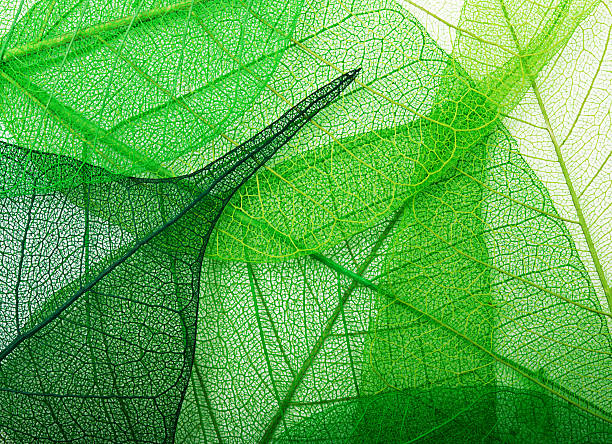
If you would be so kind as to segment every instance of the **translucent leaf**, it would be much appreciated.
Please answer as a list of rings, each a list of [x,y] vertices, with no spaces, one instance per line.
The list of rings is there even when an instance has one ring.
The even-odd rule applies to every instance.
[[[605,442],[612,439],[611,349],[607,309],[603,306],[567,227],[574,221],[559,215],[547,189],[518,152],[517,143],[501,125],[507,113],[523,100],[540,72],[566,45],[575,28],[590,12],[594,4],[553,5],[538,15],[525,3],[510,9],[515,24],[532,21],[539,25],[522,33],[528,51],[496,59],[493,39],[484,40],[466,25],[454,58],[428,58],[430,40],[421,40],[422,27],[407,27],[397,20],[398,38],[426,43],[413,51],[415,79],[432,62],[432,73],[444,73],[423,113],[412,112],[401,129],[367,131],[343,124],[358,115],[363,129],[378,124],[368,106],[382,96],[398,99],[388,107],[399,109],[405,90],[358,96],[356,91],[315,121],[313,135],[326,131],[344,136],[334,145],[307,139],[303,148],[293,142],[293,151],[256,175],[227,207],[202,270],[216,277],[204,288],[195,365],[197,377],[189,388],[179,430],[185,440],[287,442]],[[444,122],[457,131],[467,127],[474,139],[454,145],[459,148],[443,171],[408,192],[383,175],[388,171],[408,179],[417,176],[414,158],[445,143]],[[464,6],[463,22],[496,13],[499,5],[472,2]],[[365,3],[344,10],[343,27],[357,16],[381,16],[375,8],[364,13]],[[395,51],[410,60],[409,46],[377,52],[382,59]],[[474,58],[465,72],[454,63],[462,58]],[[452,119],[443,111],[453,103],[460,112]],[[399,112],[388,111],[387,127],[394,125]],[[474,105],[478,96],[486,98],[480,115]],[[407,146],[408,161],[392,154]],[[388,208],[369,213],[371,201]],[[376,162],[383,167],[369,174],[365,168]],[[367,28],[356,40],[370,42]],[[350,210],[359,224],[342,217]],[[499,27],[502,43],[510,28]],[[376,30],[393,42],[394,34]],[[360,83],[368,85],[366,67]],[[324,65],[328,59],[321,55],[316,63]],[[408,143],[395,143],[405,133]],[[434,126],[422,124],[433,116]]]
[[[4,197],[0,203],[1,237],[6,247],[2,254],[2,293],[0,343],[0,429],[13,441],[112,442],[170,442],[174,440],[176,422],[190,376],[194,353],[202,260],[212,227],[231,195],[312,117],[353,81],[354,71],[317,90],[269,127],[206,168],[189,175],[170,179],[141,179],[113,175],[80,161],[26,150],[2,143],[0,162],[7,175],[18,175],[20,165],[35,187],[55,177],[57,165],[77,178],[67,192],[44,192]]]
[[[612,19],[608,4],[601,3],[591,16],[580,25],[569,41],[565,50],[534,82],[534,86],[524,101],[514,111],[508,121],[508,126],[517,139],[521,152],[549,190],[559,213],[572,222],[567,224],[576,242],[580,256],[589,271],[600,299],[611,306],[612,250],[612,130],[610,86],[612,82],[612,46],[610,42]]]
[[[0,71],[1,109],[0,119],[15,143],[42,151],[72,156],[121,174],[144,174],[154,177],[167,177],[175,174],[171,162],[183,154],[207,145],[244,113],[268,82],[289,42],[301,7],[301,0],[271,4],[265,1],[163,1],[141,0],[129,2],[59,0],[41,0],[20,19],[14,21],[2,44]],[[212,145],[206,157],[209,161],[219,156]]]
[[[129,286],[109,285],[108,295],[124,290],[139,297],[120,302],[110,317],[106,295],[75,300],[104,315],[114,328],[99,332],[101,324],[81,322],[81,335],[53,337],[48,327],[71,329],[61,316],[23,341],[21,330],[31,331],[67,300],[60,290],[38,302],[33,294],[26,317],[14,297],[5,298],[7,351],[14,340],[25,345],[5,353],[0,369],[6,399],[0,412],[1,436],[27,442],[31,428],[46,441],[300,442],[605,443],[612,441],[612,350],[606,260],[610,243],[603,222],[607,216],[606,147],[590,143],[607,131],[607,94],[599,83],[607,62],[606,5],[593,1],[516,2],[467,0],[460,8],[414,2],[315,0],[303,3],[291,34],[273,25],[271,35],[284,45],[271,75],[250,103],[206,143],[197,143],[166,165],[186,173],[233,149],[236,140],[248,140],[294,103],[325,82],[341,90],[361,67],[355,87],[315,116],[290,115],[275,124],[281,134],[304,125],[261,169],[249,168],[250,179],[233,195],[237,182],[225,189],[223,205],[204,206],[213,217],[183,219],[185,233],[164,237],[163,251],[170,251],[177,264],[188,261],[194,244],[199,254],[187,274],[156,259],[130,274]],[[41,212],[29,216],[27,199],[56,199],[61,212],[105,229],[86,254],[63,260],[73,246],[64,239],[98,233],[64,223],[46,238],[49,251],[34,250],[33,257],[53,258],[24,276],[13,259],[28,243],[13,241],[14,255],[3,256],[10,294],[19,294],[22,280],[42,287],[66,274],[65,288],[81,287],[82,263],[98,270],[165,217],[165,204],[197,192],[191,187],[176,187],[152,199],[145,193],[197,176],[189,175],[174,180],[121,178],[97,169],[110,180],[78,179],[93,166],[65,168],[48,154],[8,157],[6,202],[20,202],[23,209],[8,208],[6,239],[28,230]],[[39,401],[35,368],[57,387],[107,387],[114,404],[69,404],[65,395]],[[171,392],[156,393],[154,410],[139,396],[123,406],[112,375],[140,394],[178,366],[168,355],[189,350],[193,352]],[[100,384],[92,384],[86,352],[107,350],[89,345],[87,338],[101,336],[117,344],[127,339],[152,353],[136,353],[130,344],[111,349],[121,358]],[[167,339],[156,334],[178,324],[158,321],[171,318],[184,290],[174,282],[192,288],[186,307],[199,315],[191,336],[178,329]],[[140,186],[87,200],[80,189],[116,190],[118,181],[132,181]],[[143,175],[164,176],[163,170],[144,162]],[[427,34],[429,28],[454,39],[439,43]],[[225,179],[235,174],[213,164],[202,171],[218,172]],[[30,112],[18,108],[4,112],[7,121]],[[132,337],[131,320],[149,328]],[[599,62],[583,69],[575,54]],[[283,6],[262,4],[262,11],[274,11]],[[249,142],[268,146],[266,138],[256,137]],[[160,291],[140,294],[141,284]],[[584,179],[571,191],[584,164]],[[441,18],[460,9],[457,20]],[[123,7],[159,7],[139,2]],[[32,408],[45,414],[34,420]],[[167,393],[181,393],[170,402]],[[32,198],[31,189],[45,190]]]
[[[328,251],[282,262],[253,264],[206,259],[202,271],[212,278],[203,286],[194,373],[179,422],[178,436],[185,442],[236,440],[242,442],[401,442],[422,439],[427,442],[606,442],[612,438],[610,373],[612,369],[610,337],[605,315],[563,220],[559,217],[545,188],[516,151],[516,142],[500,130],[459,160],[453,175],[423,190],[387,220]]]
[[[498,3],[468,2],[464,6],[454,51],[452,57],[444,53],[419,24],[403,7],[394,2],[374,3],[362,0],[346,5],[341,2],[323,0],[305,5],[302,16],[313,18],[299,23],[284,63],[270,85],[255,115],[262,116],[282,103],[277,94],[286,92],[289,101],[294,90],[286,80],[290,74],[304,84],[322,76],[326,78],[358,59],[363,70],[358,88],[336,110],[329,110],[311,126],[311,133],[289,145],[290,152],[279,157],[277,163],[258,173],[256,180],[234,197],[216,228],[214,247],[206,253],[221,259],[277,260],[323,250],[376,223],[393,212],[408,197],[439,178],[473,142],[489,131],[489,127],[514,108],[530,86],[530,82],[565,44],[578,23],[587,16],[594,2],[563,2],[540,8],[533,2],[504,5]],[[478,17],[504,15],[503,11],[517,23],[536,21],[537,26],[520,26],[520,38],[526,42],[520,53],[504,46],[517,32],[497,21],[483,23]],[[491,36],[499,34],[500,43]],[[287,236],[292,242],[280,241]]]
[[[212,247],[206,255],[229,260],[274,260],[290,258],[331,247],[351,235],[370,227],[391,214],[407,198],[443,175],[455,161],[460,151],[467,149],[488,131],[498,117],[496,108],[454,61],[438,47],[421,26],[406,10],[393,1],[374,5],[367,1],[353,2],[350,8],[337,2],[320,1],[304,6],[303,16],[313,19],[300,21],[295,33],[294,46],[287,50],[286,59],[269,87],[277,92],[264,94],[254,115],[262,116],[284,103],[276,93],[285,91],[290,98],[299,87],[286,81],[285,69],[302,84],[312,83],[317,77],[329,78],[357,59],[362,69],[358,86],[335,107],[327,110],[280,154],[275,163],[262,172],[233,199],[216,227]],[[513,87],[500,85],[499,95]]]

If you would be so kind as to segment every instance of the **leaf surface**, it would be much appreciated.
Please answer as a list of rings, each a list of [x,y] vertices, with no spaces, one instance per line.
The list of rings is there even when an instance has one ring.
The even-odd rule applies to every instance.
[[[266,129],[203,170],[179,178],[150,180],[119,176],[97,178],[110,173],[88,164],[82,169],[80,161],[26,150],[2,143],[2,169],[23,167],[22,175],[30,175],[34,186],[49,179],[38,166],[79,170],[83,179],[71,186],[70,191],[9,196],[2,199],[2,237],[8,249],[2,254],[3,294],[0,360],[0,429],[17,442],[31,440],[73,442],[172,442],[183,396],[190,377],[194,353],[202,257],[214,223],[232,194],[317,112],[335,98],[353,81],[357,71],[344,75],[313,93]]]
[[[612,80],[610,39],[612,26],[612,15],[607,4],[601,3],[591,16],[579,25],[569,42],[565,51],[550,64],[540,77],[533,80],[533,86],[528,97],[514,112],[508,126],[515,136],[526,160],[548,188],[560,214],[576,223],[568,224],[582,260],[589,271],[599,297],[608,307],[612,306],[611,274],[612,264],[612,233],[610,229],[612,217],[612,143],[612,122],[610,116],[611,102],[609,91]],[[528,115],[530,124],[524,123]],[[574,76],[579,76],[579,81],[574,81]]]
[[[195,170],[191,165],[171,165],[176,158],[199,147],[208,146],[207,163],[220,156],[209,143],[222,134],[226,127],[240,117],[262,90],[275,70],[292,34],[301,6],[301,0],[273,4],[263,1],[221,1],[185,0],[117,2],[62,0],[44,0],[37,3],[22,17],[14,22],[4,38],[0,70],[0,86],[2,93],[3,124],[15,143],[42,151],[72,156],[118,173],[129,175],[145,174],[151,177],[166,177]],[[55,180],[60,185],[63,177]],[[233,147],[239,143],[232,139]]]
[[[142,296],[148,312],[121,301],[123,309],[152,329],[132,343],[148,342],[152,356],[135,354],[112,369],[141,391],[159,374],[151,362],[171,372],[169,353],[192,348],[192,370],[179,384],[182,402],[161,404],[165,395],[154,396],[157,409],[136,429],[142,440],[175,442],[612,442],[612,318],[607,300],[609,228],[601,224],[607,216],[607,92],[608,6],[593,0],[557,0],[548,3],[466,0],[456,21],[446,20],[444,5],[433,8],[417,1],[313,0],[302,3],[293,30],[275,25],[259,13],[259,25],[269,30],[283,48],[261,89],[210,141],[190,147],[177,159],[163,164],[191,171],[219,154],[232,152],[235,140],[248,140],[316,86],[362,68],[355,87],[311,119],[234,193],[227,189],[227,205],[204,207],[219,217],[185,220],[184,230],[210,229],[190,272],[202,277],[200,288],[192,290],[189,309],[199,312],[193,335],[173,342],[150,333],[164,331],[173,324],[150,321],[173,308],[178,294],[174,280],[166,287],[155,286],[180,271],[152,261],[144,280],[139,272],[130,273],[132,281],[160,289]],[[196,191],[192,187],[172,189],[151,209],[146,188],[138,188],[117,205],[103,197],[84,200],[78,190],[116,186],[116,181],[89,179],[58,185],[57,178],[66,176],[62,163],[49,170],[45,155],[8,159],[17,175],[4,175],[8,201],[20,202],[21,225],[10,221],[7,233],[29,231],[39,212],[28,212],[29,192],[40,180],[46,195],[62,202],[61,211],[89,215],[89,224],[105,226],[84,263],[102,267],[148,231],[165,199],[179,199]],[[32,313],[9,325],[8,346],[67,301],[59,289],[41,303],[31,301]],[[133,414],[117,400],[102,416],[115,427],[111,440],[132,440]],[[91,407],[46,423],[59,425],[44,439],[69,440],[62,436],[65,425],[86,424]],[[91,387],[86,371],[70,380],[69,365],[44,363],[58,382]],[[191,233],[168,237],[163,247],[177,256],[193,248]],[[58,273],[70,274],[70,260],[32,280],[43,286]],[[65,351],[44,326],[31,337]],[[24,347],[11,372],[44,359],[26,355]],[[131,334],[131,323],[114,328],[122,335],[101,335],[118,342]],[[102,294],[87,307],[106,313],[108,297]],[[142,162],[143,175],[164,176],[157,166]],[[44,98],[36,84],[15,76],[29,92]],[[49,240],[60,256],[66,247],[61,235]],[[174,184],[166,179],[129,179],[141,184]],[[66,412],[62,401],[53,399],[47,412]],[[99,136],[87,121],[78,120],[78,129]],[[62,285],[82,287],[76,271]],[[30,275],[16,275],[15,295]],[[2,437],[13,430],[14,417],[5,421]],[[17,24],[46,10],[33,8]],[[91,351],[86,334],[74,339]],[[58,233],[82,232],[66,224]],[[434,41],[427,32],[454,40]],[[101,151],[121,152],[108,142]],[[53,105],[60,114],[71,110]]]
[[[507,113],[528,98],[532,82],[560,51],[566,51],[572,34],[596,3],[555,4],[549,8],[515,4],[505,10],[515,24],[539,24],[523,30],[519,37],[527,43],[521,54],[504,45],[512,39],[511,28],[491,19],[502,45],[475,18],[499,13],[500,5],[471,2],[464,7],[463,30],[454,59],[426,57],[437,52],[418,25],[401,36],[382,32],[385,42],[396,39],[421,43],[421,47],[392,46],[374,53],[385,59],[416,60],[406,71],[396,70],[394,80],[407,82],[427,73],[438,82],[419,113],[410,110],[405,124],[386,130],[364,131],[379,124],[370,104],[388,96],[387,126],[399,116],[406,90],[386,93],[367,88],[368,69],[360,79],[364,92],[345,97],[342,107],[316,119],[312,133],[324,132],[336,142],[291,147],[296,151],[257,174],[226,208],[204,266],[207,273],[219,276],[208,283],[196,359],[200,374],[189,389],[181,420],[185,439],[195,443],[202,434],[210,441],[363,442],[474,442],[605,442],[611,438],[611,354],[607,307],[601,301],[568,228],[576,221],[559,215],[548,190],[518,152],[517,142],[501,125]],[[452,139],[458,149],[444,171],[420,183],[415,158],[445,145],[444,122],[455,135],[467,127],[474,139]],[[317,50],[315,32],[310,42],[298,46],[319,65],[338,66],[352,53]],[[364,4],[344,8],[338,35],[353,37],[347,22],[381,15]],[[356,33],[355,41],[370,43],[369,28]],[[399,24],[407,16],[394,9]],[[458,115],[445,112],[453,103]],[[362,117],[356,125],[350,121],[353,115]],[[437,167],[450,158],[439,156]],[[224,293],[215,304],[213,294]]]
[[[604,442],[612,437],[609,375],[612,368],[610,337],[604,313],[569,233],[541,182],[516,151],[516,142],[504,132],[494,132],[487,143],[459,161],[454,175],[415,195],[395,216],[325,252],[283,262],[255,264],[206,259],[202,271],[213,277],[202,290],[201,320],[195,363],[197,377],[189,387],[178,430],[185,442],[196,442],[202,435],[213,442],[230,440],[272,442],[403,442],[421,437],[432,442],[468,442],[473,439],[489,442],[569,442],[587,440]]]

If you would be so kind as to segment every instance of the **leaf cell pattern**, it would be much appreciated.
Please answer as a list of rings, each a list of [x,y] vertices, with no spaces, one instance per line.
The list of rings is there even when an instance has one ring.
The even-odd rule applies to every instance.
[[[17,441],[31,440],[77,442],[141,442],[172,441],[180,407],[191,372],[195,342],[202,259],[214,223],[232,194],[317,112],[335,98],[358,75],[356,70],[321,88],[254,137],[204,169],[185,176],[169,179],[143,179],[119,176],[92,178],[110,173],[88,164],[83,170],[78,160],[30,151],[3,143],[3,170],[21,164],[34,185],[54,179],[54,175],[80,169],[83,180],[64,191],[3,197],[2,203],[3,263],[2,350],[0,354],[1,428]]]
[[[9,442],[344,443],[612,443],[612,367],[609,210],[609,63],[612,16],[607,3],[591,0],[426,2],[419,0],[163,1],[25,0],[3,7],[0,16],[0,122],[10,143],[1,143],[0,266],[0,437]]]

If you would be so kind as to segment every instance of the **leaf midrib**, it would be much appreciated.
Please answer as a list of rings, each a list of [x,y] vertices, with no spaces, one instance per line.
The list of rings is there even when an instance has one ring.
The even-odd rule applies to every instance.
[[[132,163],[146,165],[153,171],[161,177],[172,177],[174,174],[150,157],[117,140],[101,128],[70,107],[62,103],[44,89],[35,84],[26,76],[22,73],[0,66],[0,76],[19,90],[41,109],[84,143],[94,149],[108,161],[114,163],[110,158],[97,148],[98,142],[105,143],[112,148],[114,152]]]
[[[565,183],[571,196],[572,202],[592,260],[599,280],[604,292],[609,310],[612,308],[612,290],[608,282],[597,251],[594,244],[590,230],[583,213],[579,197],[574,188],[573,183],[566,165],[561,148],[551,124],[547,110],[538,87],[535,76],[531,71],[530,67],[524,63],[524,57],[520,56],[519,62],[527,76],[536,99],[540,111],[544,120],[546,131],[554,148],[558,163],[561,169]],[[511,23],[503,0],[499,0],[507,25],[519,54],[523,54],[523,50],[517,37],[513,26]],[[574,33],[572,32],[567,39]]]
[[[493,265],[480,261],[479,264],[505,275],[510,278],[519,280],[524,283],[548,294],[554,297],[583,309],[612,319],[612,313],[590,307],[565,297],[562,295],[515,274],[509,272]],[[243,219],[247,224],[256,226],[260,228],[263,226],[270,229],[270,225],[266,225],[258,219],[255,219],[238,208],[236,208],[237,212],[232,216],[238,219]],[[307,250],[300,242],[277,230],[275,230],[277,238],[285,242],[299,250]],[[449,245],[459,253],[471,260],[477,261],[479,260],[461,251],[452,245]],[[339,269],[336,269],[336,264],[330,261],[326,264],[336,271],[345,270],[344,268],[338,265]],[[359,276],[351,271],[349,277],[359,280]],[[317,252],[315,253],[310,253],[309,256],[326,257]],[[418,192],[415,192],[407,197],[407,201],[411,199]],[[231,233],[224,232],[227,236]],[[258,252],[264,254],[266,252]]]
[[[390,221],[385,229],[380,235],[366,258],[357,271],[353,272],[345,268],[326,257],[317,253],[311,255],[311,258],[352,279],[352,283],[343,294],[336,307],[327,321],[317,340],[296,375],[292,380],[290,385],[277,410],[269,422],[259,442],[261,444],[267,443],[271,441],[284,415],[292,400],[295,393],[301,384],[306,374],[311,367],[319,353],[323,347],[332,330],[343,311],[344,306],[359,283],[370,282],[362,276],[375,258],[378,251],[383,245],[388,235],[401,217],[403,213],[405,205],[398,210]]]
[[[293,379],[279,407],[270,420],[259,443],[263,444],[271,441],[286,411],[290,406],[294,395],[324,344],[353,290],[359,285],[370,289],[388,298],[393,302],[402,304],[418,315],[423,317],[447,330],[459,338],[464,340],[500,363],[515,371],[528,379],[532,382],[580,409],[612,424],[612,417],[590,402],[579,397],[561,385],[521,365],[494,352],[479,344],[468,336],[455,329],[436,317],[422,310],[408,302],[398,298],[390,291],[380,287],[363,275],[387,236],[412,199],[408,199],[397,212],[377,241],[371,252],[357,272],[351,271],[327,257],[319,253],[310,254],[310,257],[333,270],[350,278],[353,282],[329,318],[317,341],[306,358],[297,374]]]
[[[256,149],[235,162],[222,174],[217,178],[204,190],[195,198],[181,209],[175,216],[142,238],[136,241],[133,246],[99,273],[85,285],[80,288],[76,293],[42,321],[38,323],[27,332],[16,338],[0,352],[0,362],[25,340],[32,336],[61,315],[65,309],[71,305],[83,295],[89,291],[100,281],[139,250],[143,246],[149,242],[178,221],[201,202],[208,197],[213,189],[223,180],[240,166],[247,159],[251,158],[260,151],[266,145],[262,142]],[[247,178],[243,178],[242,184],[255,172],[253,171]],[[284,127],[281,131],[286,129],[288,127]],[[221,215],[220,211],[217,217]],[[215,226],[213,222],[211,226]]]
[[[48,49],[69,43],[74,40],[92,37],[105,33],[127,27],[132,23],[142,23],[154,20],[160,17],[187,9],[207,0],[188,0],[163,7],[153,8],[135,15],[129,15],[110,21],[95,25],[90,26],[84,29],[66,33],[47,39],[28,43],[5,51],[2,61],[6,61],[29,55],[45,49]]]
[[[599,280],[604,292],[609,309],[612,308],[612,290],[608,282],[596,248],[594,244],[588,223],[586,221],[579,198],[575,190],[554,131],[551,126],[549,118],[544,105],[538,88],[532,77],[531,85],[546,125],[547,132],[554,147],[557,158],[568,190],[572,199],[572,203],[576,212],[581,229],[588,247],[589,252]]]

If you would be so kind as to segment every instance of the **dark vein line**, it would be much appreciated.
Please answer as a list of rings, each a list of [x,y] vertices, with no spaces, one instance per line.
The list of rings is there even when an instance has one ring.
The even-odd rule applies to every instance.
[[[17,337],[21,334],[20,330],[19,293],[22,280],[23,266],[25,255],[25,248],[32,219],[32,212],[36,196],[36,194],[32,194],[29,204],[27,214],[27,219],[22,238],[21,243],[19,257],[19,263],[17,269],[17,274],[15,288],[15,320]]]
[[[314,362],[316,357],[323,347],[333,328],[341,314],[344,306],[358,285],[357,279],[353,281],[342,296],[338,304],[332,314],[328,319],[325,326],[310,352],[300,368],[298,373],[291,383],[278,409],[268,424],[259,442],[261,444],[270,442],[273,438],[279,425],[297,390],[301,384],[306,374]],[[363,279],[363,275],[371,263],[375,258],[378,251],[382,246],[386,238],[402,215],[405,206],[402,206],[395,214],[377,240],[369,254],[356,273],[346,271],[351,275],[355,275]],[[331,260],[320,254],[316,253],[309,256],[314,260],[328,266]],[[335,267],[340,267],[337,263]]]
[[[222,174],[217,178],[197,197],[189,204],[184,207],[176,216],[134,244],[134,246],[100,273],[45,319],[27,332],[15,338],[0,354],[0,363],[24,341],[35,334],[54,320],[77,300],[116,268],[137,252],[143,246],[174,224],[205,199],[216,200],[221,200],[214,195],[216,186],[223,181],[249,160],[254,160],[259,167],[293,137],[311,118],[339,95],[353,81],[361,70],[357,69],[340,76],[330,83],[321,88],[294,107],[267,128],[271,135],[262,139],[261,134],[267,134],[265,130],[219,159],[212,166],[221,164],[253,143],[256,147],[244,157],[235,162]],[[262,161],[257,161],[256,156],[273,142],[278,139],[272,154],[268,153]],[[243,178],[234,191],[244,183],[256,172],[256,168]],[[201,173],[212,167],[210,166],[185,177]],[[212,226],[221,214],[219,210]],[[224,204],[228,202],[230,197],[226,197]],[[289,117],[297,111],[297,116]],[[310,97],[316,97],[311,102]]]
[[[258,307],[257,294],[260,293],[259,287],[256,281],[251,264],[247,262],[247,268],[250,286],[251,286],[251,292],[253,299],[256,320],[263,351],[268,372],[276,400],[280,405],[280,396],[273,373],[272,366],[267,348],[260,316]]]
[[[220,444],[222,443],[221,433],[216,417],[213,412],[214,411],[210,400],[208,394],[205,384],[198,365],[194,359],[194,364],[196,375],[204,397],[212,424],[219,443]]]

